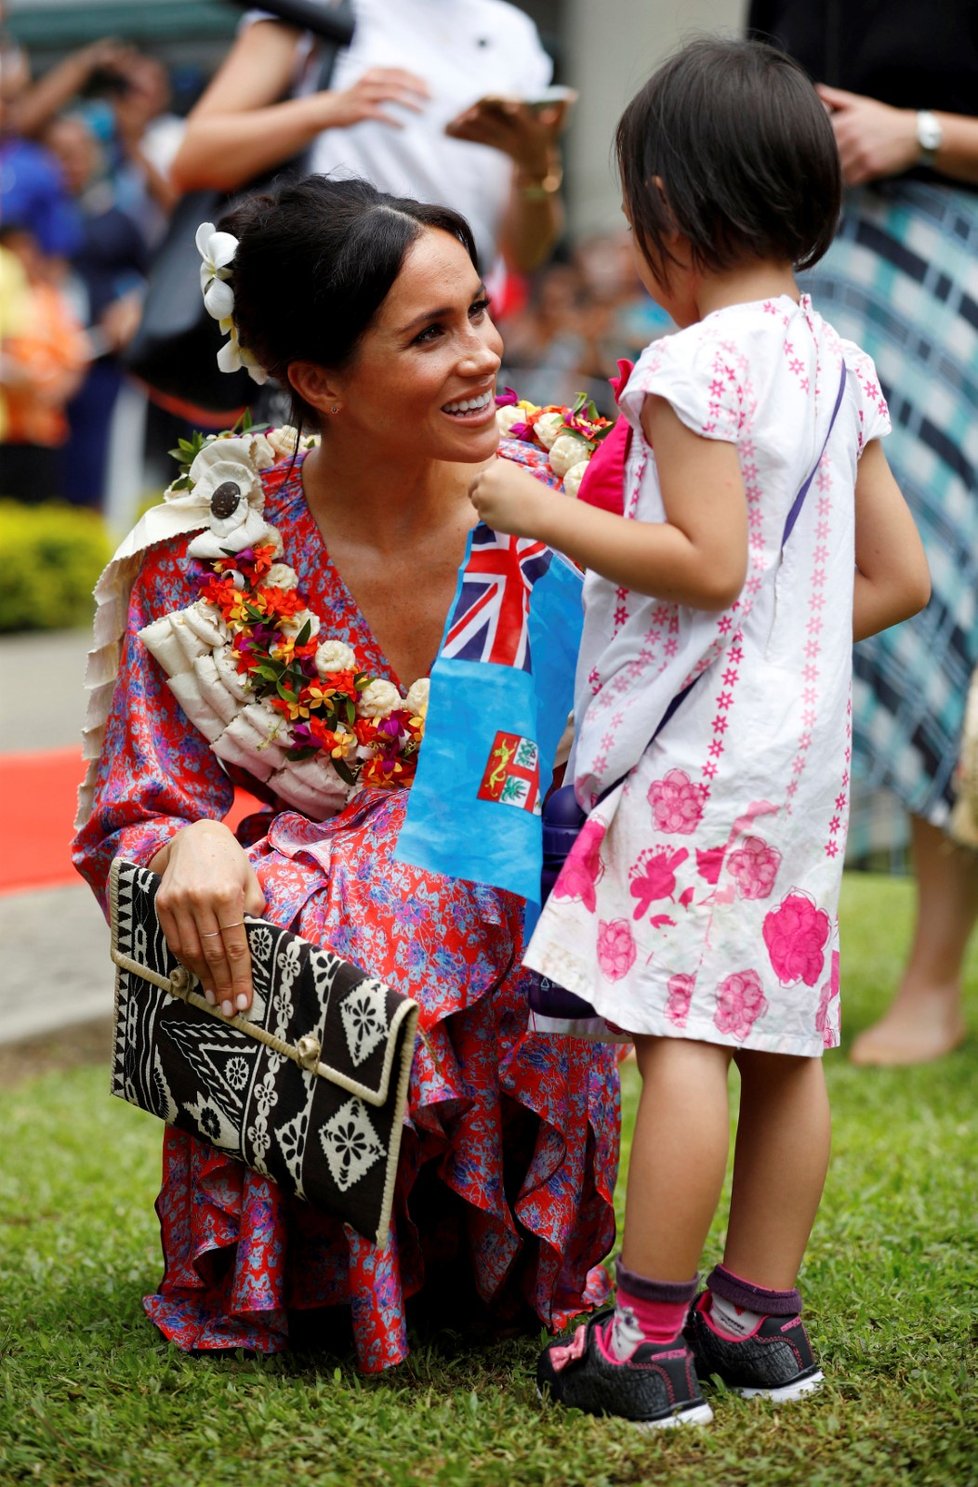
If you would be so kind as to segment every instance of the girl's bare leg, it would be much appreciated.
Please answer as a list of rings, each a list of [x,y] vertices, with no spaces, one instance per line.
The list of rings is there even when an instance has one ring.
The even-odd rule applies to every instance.
[[[643,1083],[634,1131],[627,1186],[626,1218],[621,1261],[631,1272],[663,1282],[687,1282],[698,1269],[705,1239],[718,1203],[726,1169],[729,1141],[727,1074],[732,1050],[715,1045],[672,1038],[636,1037],[635,1046]]]
[[[965,951],[978,914],[978,855],[953,844],[944,833],[919,817],[911,817],[912,843],[917,895],[917,918],[909,961],[893,1002],[880,1020],[857,1037],[851,1051],[852,1062],[865,1065],[900,1065],[929,1062],[949,1052],[965,1039],[961,979]]]
[[[821,1059],[742,1051],[735,1056],[741,1077],[740,1115],[735,1150],[731,1208],[723,1264],[736,1275],[772,1291],[793,1289],[822,1194],[830,1147],[830,1115]]]

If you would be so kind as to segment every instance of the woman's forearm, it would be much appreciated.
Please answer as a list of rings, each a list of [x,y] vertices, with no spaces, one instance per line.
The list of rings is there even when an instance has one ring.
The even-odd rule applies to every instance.
[[[844,177],[848,185],[857,185],[901,174],[923,163],[918,135],[918,110],[893,106],[865,96],[819,84],[819,95],[830,110]],[[937,111],[935,115],[941,130],[941,143],[928,163],[937,173],[949,179],[978,184],[978,117]]]
[[[111,42],[99,42],[73,52],[52,67],[36,82],[32,84],[14,101],[13,112],[17,131],[27,137],[38,136],[56,116],[63,109],[80,93],[98,65],[113,53]]]
[[[322,121],[322,93],[248,111],[206,114],[191,119],[169,173],[173,183],[182,192],[203,188],[233,190],[260,174],[286,162],[306,148],[325,125]]]
[[[513,186],[500,234],[500,249],[507,264],[516,271],[526,273],[533,271],[547,261],[563,227],[564,213],[560,192],[547,192],[538,187],[524,187],[517,179]]]

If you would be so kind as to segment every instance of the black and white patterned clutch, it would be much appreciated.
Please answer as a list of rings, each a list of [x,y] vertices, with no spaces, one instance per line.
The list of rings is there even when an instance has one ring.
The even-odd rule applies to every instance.
[[[353,964],[263,920],[246,918],[255,993],[251,1011],[225,1020],[200,994],[199,984],[169,951],[159,926],[154,901],[160,878],[147,870],[117,858],[110,879],[112,957],[116,965],[115,1022],[112,1093],[229,1154],[380,1244],[388,1231],[418,1014],[417,1004],[364,973]]]

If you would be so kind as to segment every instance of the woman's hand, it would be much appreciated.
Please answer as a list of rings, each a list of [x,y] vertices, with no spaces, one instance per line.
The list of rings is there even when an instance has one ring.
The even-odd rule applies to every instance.
[[[870,98],[819,83],[816,90],[829,111],[838,147],[843,174],[847,185],[854,186],[901,173],[918,163],[919,152],[915,111],[890,106]]]
[[[540,109],[514,99],[486,97],[479,100],[446,125],[445,131],[450,137],[490,146],[509,156],[514,161],[521,176],[533,181],[541,181],[558,168],[556,151],[557,139],[564,127],[573,97]]]
[[[251,959],[244,924],[244,914],[261,915],[265,906],[264,896],[245,853],[228,828],[216,821],[199,821],[182,829],[148,866],[163,877],[156,898],[156,910],[167,945],[175,956],[200,980],[204,996],[211,1005],[218,1005],[226,1017],[249,1009],[252,999]]]
[[[403,127],[399,119],[384,108],[388,104],[398,104],[413,112],[420,113],[431,96],[429,87],[423,78],[407,70],[398,68],[375,67],[367,71],[350,87],[342,91],[328,90],[316,96],[322,105],[323,117],[320,128],[353,126],[366,120],[376,120],[397,128]]]
[[[508,460],[496,458],[489,462],[476,476],[470,485],[469,497],[481,519],[496,531],[524,537],[537,537],[549,502],[571,499],[556,494],[524,469]]]

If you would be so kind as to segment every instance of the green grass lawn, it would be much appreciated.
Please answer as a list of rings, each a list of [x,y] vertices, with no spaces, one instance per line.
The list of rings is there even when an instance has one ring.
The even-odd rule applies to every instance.
[[[882,1484],[978,1484],[978,1157],[978,956],[969,974],[970,1042],[939,1065],[902,1071],[856,1071],[837,1052],[827,1060],[834,1105],[835,1151],[826,1194],[801,1282],[829,1383],[815,1399],[782,1408],[715,1394],[713,1427],[646,1434],[621,1424],[539,1406],[532,1377],[539,1338],[466,1350],[450,1335],[417,1348],[406,1365],[381,1378],[359,1379],[349,1360],[314,1351],[263,1361],[245,1357],[187,1358],[163,1343],[143,1316],[139,1298],[160,1279],[160,1254],[153,1206],[159,1171],[159,1123],[107,1096],[105,1068],[75,1067],[0,1091],[0,1485],[35,1481],[46,1487],[259,1487],[306,1482],[335,1487],[590,1487],[661,1482],[666,1487]],[[844,894],[843,1004],[847,1039],[872,1020],[895,981],[906,944],[911,889],[905,880],[852,876]],[[626,1068],[626,1139],[637,1090],[634,1066]],[[706,1264],[719,1256],[720,1228],[711,1237]]]

